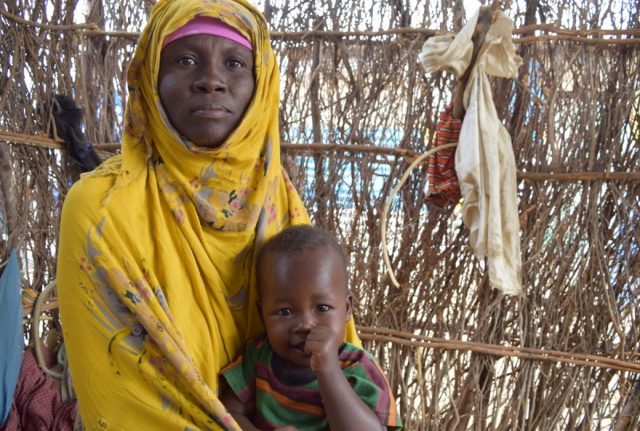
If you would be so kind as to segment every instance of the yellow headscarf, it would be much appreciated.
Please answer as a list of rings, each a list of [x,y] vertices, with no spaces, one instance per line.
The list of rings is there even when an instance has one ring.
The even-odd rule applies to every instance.
[[[86,429],[233,429],[233,422],[217,400],[218,371],[239,354],[245,342],[263,329],[258,315],[253,256],[260,244],[288,225],[310,222],[300,199],[281,167],[278,123],[279,73],[265,20],[253,6],[243,0],[159,0],[140,38],[128,75],[129,90],[121,155],[108,160],[96,171],[83,177],[69,192],[63,208],[57,270],[59,301],[65,341],[83,423]],[[254,96],[240,124],[218,149],[199,148],[182,138],[170,124],[159,100],[157,81],[162,43],[167,36],[198,15],[217,18],[241,32],[253,44],[256,82]],[[347,341],[358,342],[352,322],[348,324]]]

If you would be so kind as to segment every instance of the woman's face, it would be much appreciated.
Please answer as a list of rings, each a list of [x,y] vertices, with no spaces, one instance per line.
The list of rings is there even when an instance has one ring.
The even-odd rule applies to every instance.
[[[170,43],[162,51],[158,81],[160,98],[165,111],[171,123],[180,134],[196,145],[211,148],[219,147],[239,124],[253,96],[255,85],[253,52],[244,46],[225,38],[209,35],[195,35],[182,38]]]

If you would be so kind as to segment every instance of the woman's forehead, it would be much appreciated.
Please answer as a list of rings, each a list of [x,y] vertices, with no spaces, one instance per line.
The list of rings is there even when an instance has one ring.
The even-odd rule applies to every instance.
[[[209,35],[224,38],[239,44],[250,50],[254,50],[251,42],[237,29],[215,18],[207,16],[196,16],[185,24],[165,37],[163,43],[163,48],[174,41],[191,36],[200,35]]]
[[[187,50],[198,50],[216,47],[217,48],[223,48],[236,54],[244,56],[248,59],[253,57],[253,51],[238,43],[222,37],[211,35],[204,34],[189,36],[173,41],[163,48],[162,55],[175,53]]]

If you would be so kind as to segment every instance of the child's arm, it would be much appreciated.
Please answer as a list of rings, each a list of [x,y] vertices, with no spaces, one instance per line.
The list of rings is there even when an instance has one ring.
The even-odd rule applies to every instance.
[[[233,392],[224,378],[220,379],[221,390],[220,399],[226,408],[240,426],[243,431],[260,431],[251,422],[249,419],[249,411]]]
[[[356,394],[343,373],[338,360],[338,348],[342,341],[338,339],[328,328],[319,326],[312,329],[307,337],[305,345],[305,352],[311,356],[310,366],[316,375],[322,400],[330,427],[331,431],[358,431],[385,430],[373,411]]]
[[[220,378],[221,392],[220,399],[226,408],[240,426],[243,431],[260,431],[252,423],[249,418],[250,413],[243,403],[238,399],[229,386],[224,378]],[[276,429],[275,431],[299,431],[294,426],[284,426]]]

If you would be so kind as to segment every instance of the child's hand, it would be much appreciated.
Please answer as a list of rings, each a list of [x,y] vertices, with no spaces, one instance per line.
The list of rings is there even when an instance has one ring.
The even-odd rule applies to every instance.
[[[311,330],[307,336],[304,349],[306,354],[310,356],[310,367],[316,374],[337,368],[339,369],[338,358],[338,351],[342,341],[340,337],[328,327],[320,326],[316,326]]]

